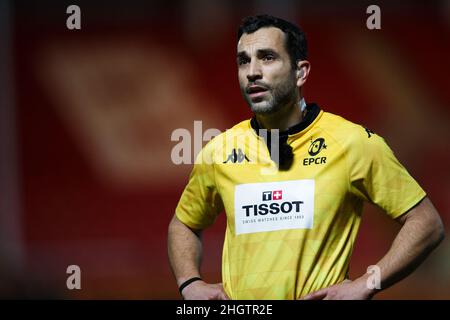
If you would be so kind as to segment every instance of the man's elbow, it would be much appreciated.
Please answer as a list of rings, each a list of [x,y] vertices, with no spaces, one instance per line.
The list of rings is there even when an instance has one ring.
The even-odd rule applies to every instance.
[[[437,245],[444,240],[445,236],[445,230],[442,221],[440,221],[440,223],[435,233],[436,233],[436,239],[437,237],[436,243],[437,241]]]
[[[430,239],[431,245],[432,247],[436,247],[442,242],[445,237],[445,231],[443,223],[438,214],[433,220],[433,227],[431,230]]]
[[[426,197],[418,206],[411,210],[406,217],[406,221],[410,220],[414,223],[419,222],[420,227],[423,235],[426,240],[427,245],[432,248],[437,247],[443,240],[445,236],[445,231],[443,223],[441,218],[438,212],[428,197]]]

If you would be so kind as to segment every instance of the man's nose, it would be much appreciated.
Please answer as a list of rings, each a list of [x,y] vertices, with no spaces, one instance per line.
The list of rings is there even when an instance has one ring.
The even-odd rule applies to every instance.
[[[262,72],[259,63],[255,61],[252,61],[248,70],[247,79],[251,82],[253,82],[257,80],[262,78]]]

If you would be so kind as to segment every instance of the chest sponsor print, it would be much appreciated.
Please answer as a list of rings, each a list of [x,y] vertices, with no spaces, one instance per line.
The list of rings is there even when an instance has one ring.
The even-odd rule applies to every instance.
[[[293,229],[310,229],[313,227],[314,209],[314,201],[315,181],[310,179],[305,180],[297,180],[276,182],[262,183],[241,184],[235,187],[235,209],[234,213],[235,219],[235,229],[237,235],[251,233]]]

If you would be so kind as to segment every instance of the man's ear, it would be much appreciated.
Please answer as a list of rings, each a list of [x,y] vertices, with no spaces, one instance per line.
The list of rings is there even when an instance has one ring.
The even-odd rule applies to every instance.
[[[310,70],[310,64],[309,62],[305,60],[300,60],[302,61],[298,61],[297,66],[296,77],[297,75],[297,86],[300,87],[305,83],[308,77]]]

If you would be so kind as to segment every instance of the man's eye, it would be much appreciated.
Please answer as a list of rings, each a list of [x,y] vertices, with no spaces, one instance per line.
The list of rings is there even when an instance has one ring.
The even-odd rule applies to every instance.
[[[275,59],[274,55],[268,54],[267,56],[266,54],[263,58],[264,61],[270,61]]]
[[[238,64],[241,65],[245,64],[249,62],[249,59],[244,58],[240,58],[239,60],[238,58]]]

